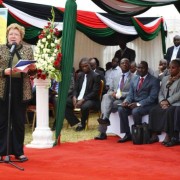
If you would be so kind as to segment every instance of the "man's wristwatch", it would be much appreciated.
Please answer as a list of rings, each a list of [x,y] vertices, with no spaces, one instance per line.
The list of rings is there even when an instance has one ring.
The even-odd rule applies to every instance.
[[[141,105],[140,103],[136,103],[139,108]]]

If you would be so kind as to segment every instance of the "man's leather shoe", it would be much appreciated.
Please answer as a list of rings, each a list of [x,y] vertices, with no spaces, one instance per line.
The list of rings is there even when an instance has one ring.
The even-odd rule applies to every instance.
[[[119,143],[123,143],[131,140],[131,138],[132,140],[131,135],[127,135],[127,133],[123,138],[118,140],[117,142]]]
[[[106,118],[104,119],[100,118],[96,120],[100,123],[98,124],[103,124],[109,126],[110,124],[110,120]]]
[[[156,142],[159,142],[159,140],[158,136],[153,136],[155,137],[151,137],[149,141],[149,144],[152,144]]]
[[[79,125],[76,127],[76,131],[81,131],[85,129],[85,127],[81,125]]]
[[[172,136],[171,141],[168,142],[164,145],[167,147],[171,147],[176,145],[180,145],[180,142],[177,140],[179,139],[177,139],[173,137]]]
[[[106,133],[101,133],[93,139],[98,140],[103,140],[107,139],[107,137]]]

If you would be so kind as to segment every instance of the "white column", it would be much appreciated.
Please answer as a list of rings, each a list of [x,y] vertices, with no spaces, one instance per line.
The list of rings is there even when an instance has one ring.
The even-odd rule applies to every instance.
[[[53,138],[53,134],[49,127],[49,91],[48,89],[50,84],[50,80],[48,79],[44,80],[40,79],[34,79],[34,83],[36,86],[36,126],[35,130],[32,135],[33,136],[33,140],[32,141],[30,144],[26,145],[26,147],[35,148],[50,148],[52,147],[54,142],[52,136]]]

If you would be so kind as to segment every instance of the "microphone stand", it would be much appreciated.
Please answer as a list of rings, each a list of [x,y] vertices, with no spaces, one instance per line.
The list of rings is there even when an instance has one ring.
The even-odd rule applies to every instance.
[[[9,82],[9,91],[8,106],[8,122],[7,137],[7,148],[6,155],[4,159],[5,160],[1,160],[0,163],[4,163],[3,162],[11,165],[17,168],[18,169],[23,171],[25,169],[21,167],[20,167],[13,163],[14,162],[22,162],[18,160],[11,160],[11,158],[9,154],[10,144],[10,135],[12,122],[11,121],[11,90],[12,86],[11,88],[12,84],[12,64],[14,52],[11,52],[10,50],[10,67],[11,71],[10,69]]]

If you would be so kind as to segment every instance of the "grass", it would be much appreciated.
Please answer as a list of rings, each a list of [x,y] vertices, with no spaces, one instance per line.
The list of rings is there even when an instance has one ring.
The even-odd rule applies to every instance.
[[[63,128],[61,132],[61,142],[76,142],[86,140],[93,139],[98,133],[98,128],[97,115],[92,115],[89,120],[89,128],[87,130],[78,132],[75,131],[75,127],[68,127],[67,129],[67,122],[68,121],[64,120]],[[32,140],[32,130],[31,125],[26,124],[25,138],[24,144],[29,144]],[[50,116],[49,123],[50,129],[52,126],[54,121],[55,120],[51,117]],[[53,131],[53,139],[55,136],[55,131]]]

